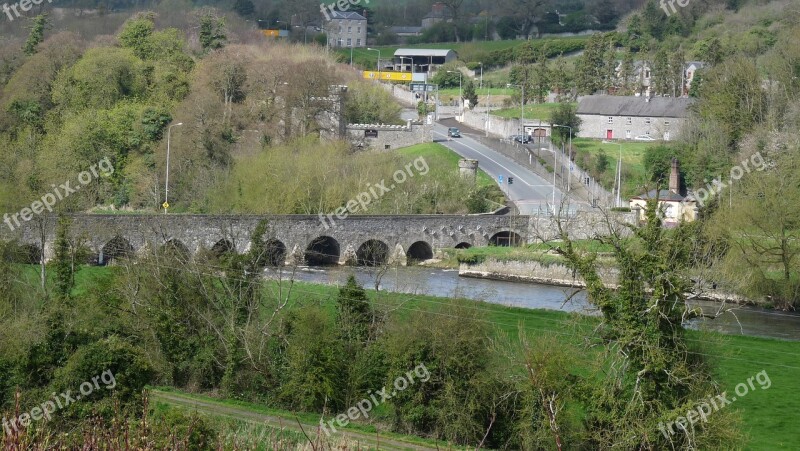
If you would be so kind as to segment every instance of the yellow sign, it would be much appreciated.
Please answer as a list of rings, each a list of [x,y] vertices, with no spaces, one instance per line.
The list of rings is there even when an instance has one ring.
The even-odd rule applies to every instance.
[[[164,202],[162,205],[162,206],[164,209],[168,209],[169,207],[169,206],[168,202]]]
[[[413,77],[411,72],[404,72],[382,71],[381,72],[375,71],[363,71],[363,78],[372,80],[391,81],[412,82]]]
[[[270,37],[280,37],[280,30],[274,29],[264,29],[266,30],[262,30],[262,32],[265,36]]]

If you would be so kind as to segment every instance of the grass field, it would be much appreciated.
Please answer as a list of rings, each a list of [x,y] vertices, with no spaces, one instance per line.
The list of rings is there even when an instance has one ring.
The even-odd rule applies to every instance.
[[[744,431],[749,437],[747,449],[759,450],[798,449],[800,442],[796,424],[797,406],[800,406],[800,358],[800,343],[743,336],[732,336],[709,332],[688,331],[688,340],[693,343],[703,343],[705,347],[702,352],[708,356],[714,366],[714,372],[720,385],[720,391],[738,399],[725,409],[738,409],[744,422]],[[434,319],[439,315],[451,315],[458,311],[478,313],[470,318],[464,317],[465,328],[473,321],[491,325],[494,334],[516,340],[521,329],[533,336],[550,335],[578,345],[597,323],[597,318],[554,311],[517,308],[484,302],[385,292],[378,293],[368,289],[369,298],[377,305],[386,308],[398,308],[396,314],[406,317],[420,310]],[[296,282],[292,292],[295,302],[291,305],[305,305],[317,303],[334,312],[337,287]],[[82,267],[76,276],[77,285],[74,294],[79,296],[114,269],[106,267]],[[736,396],[735,391],[738,384],[745,383],[762,370],[768,374],[772,386],[762,390],[758,385],[745,396]],[[473,253],[486,252],[493,255],[520,251],[508,248],[482,249],[469,249]],[[26,278],[35,287],[38,270],[37,266],[26,266]],[[294,417],[294,413],[268,410],[262,412]],[[274,291],[275,282],[267,282],[267,292]],[[313,417],[301,415],[301,419]]]
[[[524,115],[525,120],[536,120],[549,121],[552,113],[559,104],[557,103],[542,103],[538,104],[530,104],[525,106]],[[520,118],[521,110],[517,105],[517,107],[495,110],[491,111],[491,114],[501,117],[517,119]]]
[[[397,150],[397,152],[405,157],[413,158],[422,157],[430,164],[436,164],[457,170],[459,161],[461,157],[450,149],[437,143],[425,143],[403,148]],[[478,186],[496,186],[495,181],[482,170],[478,168],[477,183]]]
[[[583,167],[592,173],[592,167],[595,163],[598,154],[603,151],[610,160],[608,168],[598,178],[608,190],[613,186],[617,163],[620,153],[620,145],[621,143],[622,176],[623,196],[632,196],[641,194],[646,181],[646,175],[643,163],[644,156],[647,149],[659,145],[658,142],[625,141],[610,143],[604,143],[600,140],[584,138],[577,138],[573,140],[573,144],[577,149],[579,163],[583,153],[587,156],[588,167]]]

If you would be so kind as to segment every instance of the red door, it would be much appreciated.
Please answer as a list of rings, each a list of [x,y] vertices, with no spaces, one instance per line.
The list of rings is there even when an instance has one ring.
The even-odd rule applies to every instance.
[[[607,131],[607,138],[605,138],[609,140],[613,139],[613,131],[609,129]]]

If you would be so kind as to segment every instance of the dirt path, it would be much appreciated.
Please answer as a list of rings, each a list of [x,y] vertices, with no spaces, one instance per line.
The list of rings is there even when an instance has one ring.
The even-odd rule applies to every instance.
[[[290,420],[286,418],[255,412],[242,407],[230,406],[215,402],[198,400],[181,394],[151,390],[150,395],[151,400],[163,402],[175,406],[192,409],[205,414],[233,419],[245,422],[298,432],[302,434],[303,429],[312,440],[317,434],[319,425],[302,423],[302,429],[298,424],[297,420]],[[430,450],[434,448],[408,442],[395,438],[379,437],[375,435],[354,431],[331,433],[332,442],[338,443],[342,438],[353,444],[355,448],[360,450],[363,445],[369,449],[392,450]]]

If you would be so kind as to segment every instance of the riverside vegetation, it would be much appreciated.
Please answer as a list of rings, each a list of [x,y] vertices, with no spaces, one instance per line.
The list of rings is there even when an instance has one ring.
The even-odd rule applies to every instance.
[[[767,401],[797,396],[796,383],[791,377],[793,343],[683,331],[680,320],[695,313],[684,310],[682,298],[693,263],[705,258],[705,246],[684,226],[672,231],[661,229],[652,204],[649,224],[632,238],[605,240],[622,272],[628,275],[619,292],[608,291],[593,276],[596,246],[573,246],[567,236],[549,245],[589,282],[589,297],[602,313],[602,318],[518,309],[458,300],[364,291],[353,279],[339,289],[291,282],[293,266],[283,266],[281,280],[262,280],[260,269],[269,262],[265,244],[270,235],[268,222],[253,230],[251,251],[243,255],[203,252],[191,260],[178,249],[166,247],[104,269],[72,265],[76,243],[69,239],[69,221],[60,222],[57,252],[45,290],[40,289],[38,268],[17,263],[14,243],[3,246],[0,310],[0,358],[2,411],[14,412],[14,392],[19,392],[21,409],[106,369],[115,373],[118,389],[69,408],[51,422],[37,424],[13,440],[75,446],[84,438],[66,431],[113,423],[140,432],[142,413],[167,417],[172,433],[150,420],[149,447],[158,448],[178,434],[194,446],[213,446],[233,431],[232,424],[213,414],[203,418],[172,411],[161,394],[154,405],[146,404],[141,391],[148,383],[257,403],[284,415],[330,419],[422,362],[432,378],[396,394],[367,423],[378,430],[414,435],[460,445],[515,449],[546,449],[557,440],[571,448],[597,449],[620,443],[683,447],[689,441],[705,448],[790,446],[794,436],[776,418],[791,416],[790,404]],[[699,399],[719,394],[764,368],[768,370],[774,387],[715,413],[687,434],[664,437],[656,425],[673,421]]]

